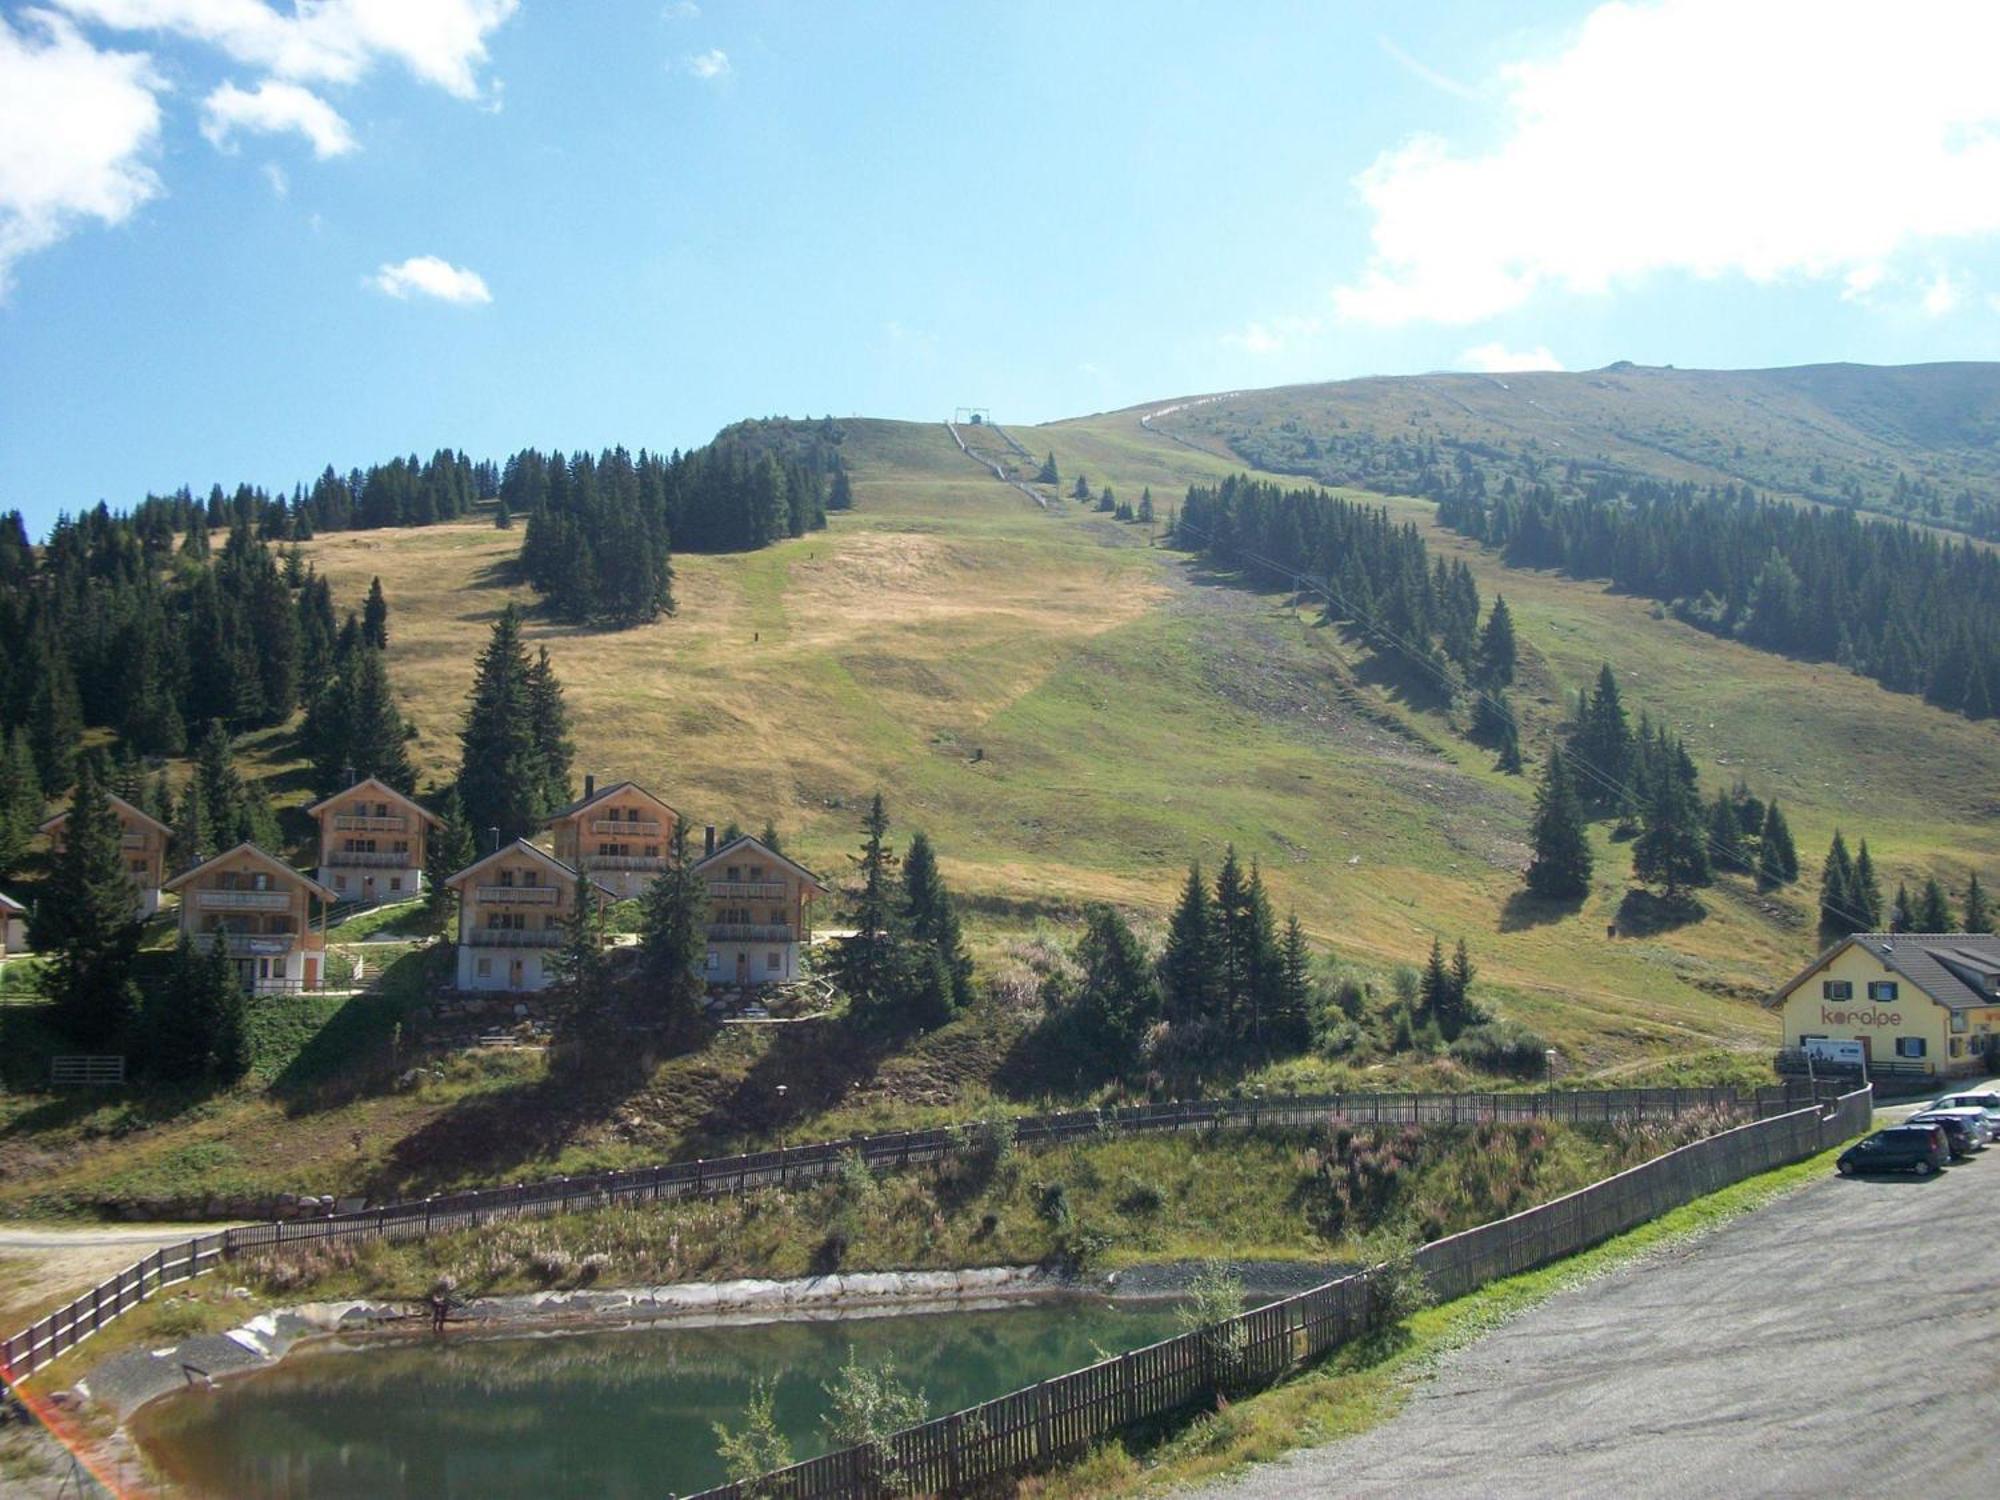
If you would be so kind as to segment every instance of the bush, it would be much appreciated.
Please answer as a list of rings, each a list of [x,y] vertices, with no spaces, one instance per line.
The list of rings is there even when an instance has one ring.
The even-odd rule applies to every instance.
[[[1058,1230],[1070,1226],[1072,1216],[1066,1185],[1060,1181],[1045,1183],[1036,1183],[1033,1189],[1037,1214],[1047,1223]]]
[[[1469,1029],[1450,1045],[1449,1054],[1456,1061],[1483,1072],[1526,1078],[1539,1077],[1546,1071],[1547,1043],[1540,1035],[1514,1021],[1493,1021]]]
[[[1127,1171],[1121,1179],[1122,1191],[1118,1207],[1128,1215],[1148,1217],[1158,1213],[1164,1206],[1166,1197],[1164,1190],[1156,1183]]]
[[[720,1422],[712,1423],[717,1440],[718,1455],[730,1480],[744,1485],[771,1471],[787,1467],[793,1462],[792,1448],[775,1421],[773,1392],[765,1380],[754,1380],[752,1392],[744,1412],[745,1425],[741,1431],[734,1431]]]

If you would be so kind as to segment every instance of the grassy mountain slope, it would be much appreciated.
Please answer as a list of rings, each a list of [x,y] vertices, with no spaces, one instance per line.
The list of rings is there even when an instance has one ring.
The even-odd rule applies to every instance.
[[[1742,482],[1771,493],[1879,511],[1989,535],[2000,478],[2000,365],[1963,363],[1884,368],[1842,364],[1755,371],[1680,370],[1620,364],[1602,370],[1371,378],[1190,399],[1153,421],[1156,428],[1267,468],[1338,482],[1369,482],[1388,467],[1388,445],[1436,442],[1450,463],[1461,448],[1475,457],[1532,454],[1556,464],[1578,463],[1702,485]]]

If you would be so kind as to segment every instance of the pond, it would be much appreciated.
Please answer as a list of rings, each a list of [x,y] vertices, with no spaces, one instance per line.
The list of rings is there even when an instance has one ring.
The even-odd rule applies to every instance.
[[[944,1413],[1176,1333],[1175,1312],[1168,1304],[1069,1298],[1002,1308],[699,1327],[667,1323],[613,1330],[505,1337],[448,1336],[306,1347],[266,1372],[155,1402],[132,1423],[144,1450],[192,1494],[243,1500],[326,1500],[330,1497],[648,1497],[695,1491],[723,1481],[712,1423],[738,1425],[755,1378],[773,1384],[776,1417],[800,1460],[827,1450],[819,1419],[829,1406],[822,1388],[854,1352],[865,1365],[893,1358],[902,1379],[926,1392],[933,1415]]]

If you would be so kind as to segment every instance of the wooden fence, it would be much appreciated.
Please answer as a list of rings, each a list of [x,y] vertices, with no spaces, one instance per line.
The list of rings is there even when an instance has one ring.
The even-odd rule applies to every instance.
[[[508,1219],[544,1216],[617,1204],[731,1195],[834,1177],[850,1153],[877,1170],[932,1164],[956,1156],[983,1132],[1011,1130],[1014,1142],[1029,1145],[1107,1134],[1310,1127],[1336,1122],[1359,1125],[1462,1124],[1549,1119],[1580,1123],[1672,1118],[1698,1109],[1772,1115],[1816,1098],[1810,1085],[1798,1082],[1751,1091],[1717,1088],[1461,1094],[1347,1094],[1191,1101],[1064,1113],[870,1136],[412,1200],[354,1212],[235,1227],[161,1252],[171,1264],[194,1266],[187,1276],[211,1269],[224,1257],[291,1245],[373,1238],[417,1238]],[[0,1378],[10,1382],[25,1378],[169,1281],[141,1275],[142,1261],[0,1344]]]
[[[1368,1330],[1377,1320],[1382,1272],[1378,1269],[1351,1275],[1227,1320],[898,1432],[878,1446],[849,1447],[751,1480],[704,1491],[693,1500],[868,1500],[895,1495],[960,1495],[1056,1464],[1132,1423],[1184,1411],[1224,1390],[1240,1393],[1259,1388]],[[1843,1096],[1825,1114],[1816,1106],[1742,1125],[1683,1147],[1557,1200],[1424,1246],[1414,1257],[1430,1288],[1443,1300],[1580,1251],[1733,1182],[1814,1154],[1868,1129],[1873,1114],[1871,1092],[1864,1089]]]

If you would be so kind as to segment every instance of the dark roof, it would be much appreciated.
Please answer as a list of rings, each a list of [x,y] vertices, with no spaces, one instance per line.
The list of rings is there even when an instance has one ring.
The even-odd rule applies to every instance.
[[[622,791],[629,789],[638,793],[674,815],[678,822],[681,818],[680,813],[664,800],[639,784],[627,778],[592,793],[552,812],[549,816],[550,822],[571,816]]]
[[[2000,1007],[2000,935],[1955,933],[1863,933],[1843,939],[1816,957],[1810,965],[1773,993],[1773,1004],[1782,1001],[1838,954],[1851,946],[1862,946],[1889,970],[1912,983],[1937,1003],[1953,1009]]]
[[[747,846],[790,868],[822,892],[828,889],[817,875],[781,853],[773,850],[753,836],[744,834],[722,845],[712,854],[705,856],[691,867],[696,872],[722,859],[725,855]]]

